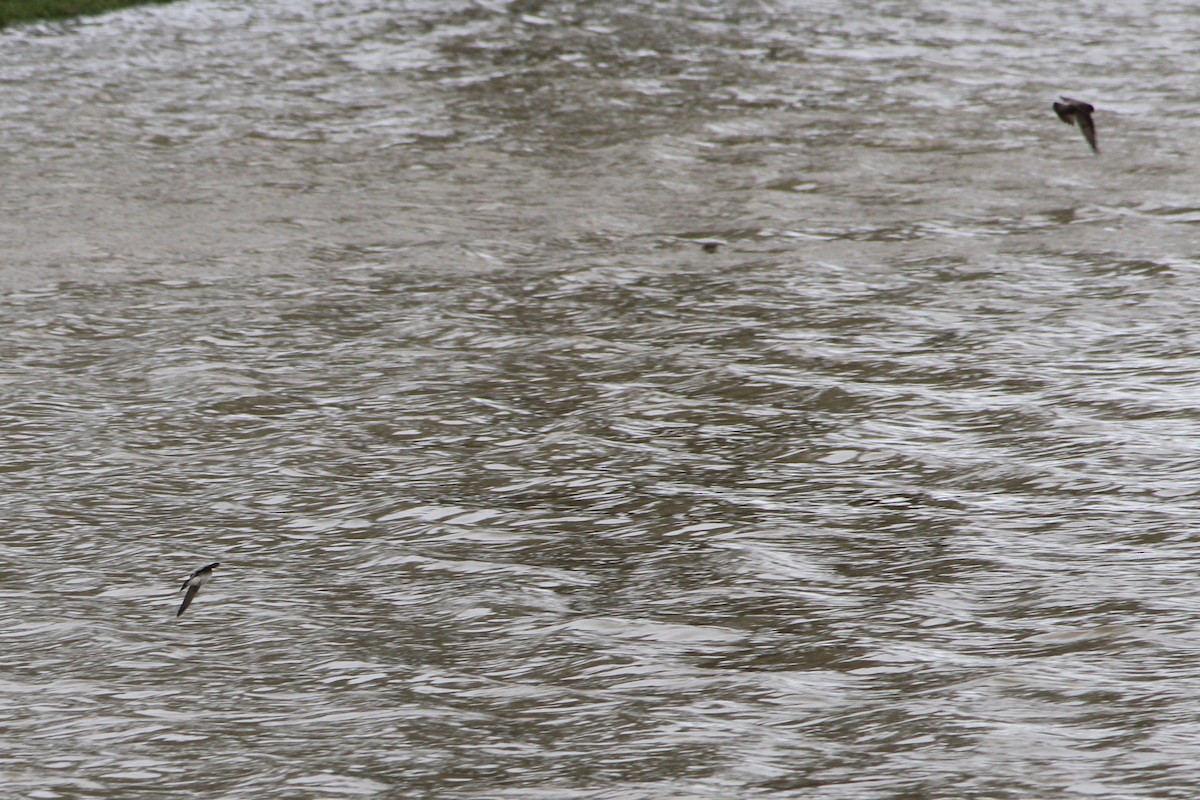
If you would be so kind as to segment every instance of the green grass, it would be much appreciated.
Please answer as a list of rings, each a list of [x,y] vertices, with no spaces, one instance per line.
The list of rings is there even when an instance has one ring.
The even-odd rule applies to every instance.
[[[0,28],[19,23],[39,20],[62,19],[86,15],[92,15],[136,5],[172,2],[172,0],[0,0]]]

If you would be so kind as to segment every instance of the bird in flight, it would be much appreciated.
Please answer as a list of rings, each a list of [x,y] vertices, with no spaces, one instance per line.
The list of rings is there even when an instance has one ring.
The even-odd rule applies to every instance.
[[[213,570],[220,565],[220,562],[214,562],[196,570],[184,581],[180,591],[186,590],[186,594],[176,615],[178,618],[187,609],[202,586],[209,582],[213,577]]]
[[[1085,102],[1062,96],[1062,102],[1054,102],[1053,107],[1060,120],[1065,123],[1078,125],[1084,137],[1094,152],[1098,153],[1095,128],[1092,118],[1092,114],[1095,110],[1093,105]]]

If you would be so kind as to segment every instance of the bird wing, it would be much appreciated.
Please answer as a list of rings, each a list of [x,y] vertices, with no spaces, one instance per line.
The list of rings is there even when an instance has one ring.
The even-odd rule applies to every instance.
[[[189,586],[181,605],[176,616],[178,617],[182,615],[192,602],[199,590],[199,586]]]
[[[1095,128],[1093,121],[1090,114],[1082,113],[1077,115],[1077,122],[1083,135],[1089,144],[1093,151],[1098,153]]]

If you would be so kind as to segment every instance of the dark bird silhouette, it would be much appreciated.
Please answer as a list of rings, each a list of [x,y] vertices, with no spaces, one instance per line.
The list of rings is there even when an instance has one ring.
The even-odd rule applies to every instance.
[[[220,565],[220,562],[214,562],[195,571],[184,582],[180,591],[187,590],[185,596],[176,616],[180,617],[190,605],[201,587],[210,581],[213,576],[213,570]]]
[[[1078,125],[1084,137],[1094,152],[1098,153],[1095,128],[1092,117],[1094,106],[1085,102],[1062,96],[1062,102],[1054,102],[1053,107],[1060,120],[1065,123]]]

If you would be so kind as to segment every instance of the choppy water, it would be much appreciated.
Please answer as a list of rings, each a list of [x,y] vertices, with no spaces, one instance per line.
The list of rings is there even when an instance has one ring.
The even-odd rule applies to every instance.
[[[1194,137],[1200,19],[1187,4],[820,3],[817,2],[188,2],[0,34],[0,243],[0,794],[5,797],[868,798],[1194,797],[1200,786],[1200,605],[1196,529],[1200,473],[1200,271]],[[1096,102],[1100,157],[1049,111],[1059,92]],[[223,567],[181,621],[173,619],[181,579],[212,559]]]

